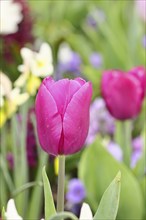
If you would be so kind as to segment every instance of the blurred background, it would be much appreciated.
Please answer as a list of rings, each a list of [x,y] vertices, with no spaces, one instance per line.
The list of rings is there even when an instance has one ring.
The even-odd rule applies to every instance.
[[[45,0],[41,1],[37,0],[36,1],[14,0],[14,2],[20,5],[21,9],[9,14],[17,18],[9,18],[6,15],[9,12],[10,8],[6,8],[8,11],[2,13],[2,21],[7,25],[9,19],[14,20],[16,27],[15,33],[8,34],[4,31],[1,36],[1,49],[3,56],[1,61],[2,69],[13,81],[21,74],[16,67],[21,63],[20,48],[28,46],[29,48],[37,51],[42,42],[46,42],[50,44],[53,52],[53,63],[55,67],[58,62],[58,52],[61,45],[65,43],[77,54],[75,62],[78,57],[78,63],[80,59],[80,72],[85,73],[92,79],[92,75],[99,75],[103,69],[116,68],[125,70],[125,71],[134,66],[140,65],[144,65],[145,47],[145,9],[143,0],[137,1],[120,1],[116,0],[104,1],[78,1],[74,0],[69,2],[69,4],[65,1],[51,1]],[[3,14],[7,17],[5,22]],[[0,2],[8,2],[3,0]]]
[[[124,71],[128,71],[136,66],[145,66],[146,62],[146,0],[75,0],[51,0],[0,0],[1,9],[0,50],[1,55],[0,64],[0,87],[1,91],[0,98],[1,155],[1,200],[0,211],[5,206],[10,198],[14,198],[19,213],[25,219],[39,219],[44,216],[43,208],[43,195],[41,173],[43,165],[48,164],[47,169],[48,174],[52,186],[54,198],[56,202],[57,163],[55,157],[49,157],[40,149],[36,133],[34,102],[36,94],[42,80],[45,76],[50,75],[55,79],[70,78],[81,77],[92,82],[93,86],[93,102],[91,106],[91,127],[85,146],[93,145],[104,146],[105,152],[101,152],[95,146],[88,152],[91,157],[97,153],[97,158],[93,158],[93,163],[89,164],[86,149],[80,153],[73,156],[69,156],[66,160],[67,165],[66,170],[66,195],[70,194],[70,196],[66,196],[66,210],[70,210],[78,214],[83,200],[88,201],[94,213],[104,191],[119,169],[123,171],[122,175],[126,175],[123,185],[121,201],[117,219],[145,219],[144,204],[145,176],[144,169],[145,165],[144,153],[141,149],[143,148],[145,132],[144,128],[145,114],[145,104],[140,114],[133,122],[132,139],[132,148],[131,167],[127,168],[122,162],[122,152],[115,140],[115,129],[116,121],[109,113],[101,96],[100,82],[103,71],[109,69],[119,69]],[[75,184],[70,184],[73,178]],[[85,167],[89,169],[85,173]],[[97,177],[98,181],[94,179]]]

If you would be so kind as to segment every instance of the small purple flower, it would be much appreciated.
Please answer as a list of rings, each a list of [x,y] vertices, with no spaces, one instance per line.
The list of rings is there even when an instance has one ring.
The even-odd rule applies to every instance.
[[[133,151],[140,151],[141,152],[142,151],[143,141],[142,137],[140,136],[137,137],[132,140],[132,143]]]
[[[103,63],[103,59],[101,54],[95,52],[93,53],[92,53],[89,59],[91,64],[94,68],[98,68],[97,69],[101,67]]]
[[[79,76],[81,64],[82,63],[81,58],[79,54],[71,50],[71,48],[65,43],[61,45],[58,54],[58,63],[56,73],[57,79],[63,78],[63,75],[66,73],[73,73],[75,77]]]
[[[71,55],[70,55],[69,59],[64,62],[60,62],[59,64],[59,68],[61,72],[68,72],[66,71],[71,72],[75,72],[80,70],[81,60],[80,56],[78,56],[80,55],[74,52],[73,51]]]
[[[87,25],[91,26],[91,27],[95,28],[105,20],[105,13],[100,9],[96,8],[92,10],[91,10],[88,15],[87,14],[86,21]]]
[[[139,136],[135,138],[132,140],[132,149],[131,162],[131,166],[133,169],[136,165],[139,159],[141,158],[143,150],[143,140],[141,136]]]
[[[145,49],[146,47],[146,35],[144,35],[142,40],[142,44]]]
[[[86,19],[87,24],[90,26],[95,28],[97,26],[97,22],[94,17],[89,14]]]
[[[106,148],[108,151],[116,160],[121,161],[123,160],[123,153],[119,145],[116,143],[112,141],[110,141],[107,146]]]
[[[74,204],[69,211],[70,211],[75,214],[75,215],[79,217],[81,208],[81,204],[77,203],[79,204]]]
[[[91,104],[90,109],[90,122],[88,135],[86,140],[86,144],[91,144],[94,140],[97,134],[97,133],[101,133],[103,135],[108,134],[113,135],[115,128],[115,121],[114,119],[107,110],[106,107],[104,100],[102,98],[98,98]]]
[[[141,157],[142,156],[142,152],[136,151],[132,153],[131,160],[131,168],[134,168]]]
[[[71,180],[70,179],[68,186],[68,191],[66,195],[66,198],[69,203],[73,204],[77,204],[82,202],[86,195],[86,191],[84,186],[83,184],[79,179],[75,178]]]

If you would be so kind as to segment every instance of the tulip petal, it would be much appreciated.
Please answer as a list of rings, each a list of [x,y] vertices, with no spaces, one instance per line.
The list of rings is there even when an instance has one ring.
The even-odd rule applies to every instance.
[[[135,117],[138,111],[139,113],[141,106],[142,89],[141,89],[139,81],[133,77],[126,75],[124,77],[119,75],[118,77],[112,79],[108,86],[108,95],[106,98],[106,103],[108,108],[112,115],[121,120],[126,119],[133,117]],[[114,107],[113,105],[114,102]]]
[[[80,89],[81,85],[75,81],[73,80],[64,79],[56,82],[48,88],[53,97],[55,101],[59,112],[62,117],[63,118],[66,108],[68,104],[72,98],[75,93]]]
[[[43,81],[43,83],[48,90],[48,92],[50,88],[55,82],[52,77],[48,76],[50,77],[46,77]]]
[[[134,67],[133,69],[129,71],[129,74],[133,75],[133,76],[139,80],[143,91],[142,96],[143,99],[146,94],[146,69],[142,66],[137,66],[139,67]]]
[[[114,79],[112,78],[118,77],[120,75],[124,74],[124,72],[120,70],[106,70],[108,71],[104,71],[101,84],[102,93],[103,97],[104,97],[108,96],[109,92],[109,88],[108,87],[109,83]]]
[[[85,80],[79,77],[74,80],[77,81],[81,86],[85,84],[87,82]]]
[[[37,123],[37,127],[39,138],[40,143],[42,147],[46,152],[51,154],[56,155],[58,154],[58,146],[61,135],[62,127],[62,120],[60,115],[58,112],[57,106],[52,96],[46,86],[47,85],[43,83],[40,88],[36,99],[36,113]],[[50,79],[49,83],[51,84],[52,82]]]
[[[74,95],[67,107],[66,111],[64,115],[63,122],[64,144],[64,149],[62,149],[62,154],[71,154],[76,152],[80,150],[84,143],[88,132],[89,122],[89,108],[92,94],[92,90],[91,83],[85,83]]]

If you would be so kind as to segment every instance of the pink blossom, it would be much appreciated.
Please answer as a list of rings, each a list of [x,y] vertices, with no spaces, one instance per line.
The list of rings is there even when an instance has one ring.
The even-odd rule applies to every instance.
[[[37,129],[40,143],[43,150],[50,154],[55,155],[65,155],[72,154],[78,152],[82,148],[86,138],[88,132],[89,124],[89,109],[92,93],[92,87],[90,82],[86,82],[80,78],[76,78],[75,80],[63,79],[56,82],[50,77],[46,77],[43,81],[38,92],[36,99],[36,109]]]
[[[143,97],[142,96],[142,90],[140,81],[137,78],[130,74],[127,74],[121,71],[117,70],[110,70],[104,72],[102,78],[101,86],[102,92],[102,94],[105,100],[106,104],[107,107],[112,116],[116,118],[116,119],[123,120],[130,119],[136,117],[139,113],[141,109]]]
[[[136,77],[140,82],[143,92],[142,95],[143,98],[146,94],[146,69],[142,66],[137,66],[139,67],[135,67],[130,70],[129,73]]]
[[[146,21],[146,1],[144,0],[136,0],[136,5],[135,3],[137,13],[142,20],[145,21]]]

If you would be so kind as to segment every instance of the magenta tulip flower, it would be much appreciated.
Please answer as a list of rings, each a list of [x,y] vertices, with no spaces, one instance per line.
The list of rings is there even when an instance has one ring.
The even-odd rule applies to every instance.
[[[146,96],[146,69],[142,66],[138,66],[140,67],[135,67],[129,71],[129,74],[132,74],[134,76],[140,81],[143,92],[142,96],[144,96],[142,97]]]
[[[89,124],[89,109],[92,93],[92,87],[90,82],[86,82],[80,78],[76,78],[75,80],[63,79],[56,82],[50,77],[46,77],[43,81],[39,89],[36,99],[36,110],[37,128],[40,144],[44,151],[50,154],[55,155],[66,155],[75,153],[79,151],[83,146],[88,132]]]
[[[141,109],[143,97],[142,96],[142,90],[140,81],[137,78],[130,74],[127,74],[119,70],[110,70],[104,72],[102,78],[101,86],[102,92],[102,94],[105,100],[106,104],[107,107],[112,116],[120,120],[124,120],[133,118],[137,116]]]

